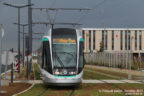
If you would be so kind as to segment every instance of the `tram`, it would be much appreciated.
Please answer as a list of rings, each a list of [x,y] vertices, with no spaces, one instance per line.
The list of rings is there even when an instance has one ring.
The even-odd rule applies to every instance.
[[[50,29],[47,34],[48,35],[43,36],[42,41],[42,43],[40,48],[38,51],[38,65],[41,76],[42,79],[44,83],[46,83],[50,85],[67,86],[77,85],[81,83],[82,79],[84,64],[84,53],[83,55],[84,39],[82,38],[82,34],[81,30],[72,28],[56,28],[52,30]]]

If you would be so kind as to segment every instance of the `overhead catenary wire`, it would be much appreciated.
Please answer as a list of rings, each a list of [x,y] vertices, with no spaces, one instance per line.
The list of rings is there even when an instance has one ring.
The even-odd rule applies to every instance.
[[[56,9],[56,12],[54,16],[53,15],[53,19],[52,23],[54,24],[56,19],[56,16],[58,12]]]
[[[88,8],[31,8],[34,10],[46,11],[47,13],[47,14],[49,21],[51,24],[55,22],[56,18],[56,16],[59,10],[65,10],[66,11],[73,10],[77,11],[77,10],[81,11],[85,10],[84,11],[88,10],[92,10]],[[49,11],[56,11],[55,16],[54,14],[53,18],[54,16],[53,21],[52,23],[51,16],[49,15]]]
[[[46,10],[47,16],[48,21],[51,23],[51,18],[50,17],[49,10]]]
[[[42,27],[39,26],[39,27],[36,27],[38,32],[36,33],[35,31],[33,34],[35,34],[34,38],[37,35],[44,35],[45,33],[44,33],[43,32],[41,33]],[[40,11],[40,14],[37,15],[36,17],[38,17],[36,19],[39,21],[41,20],[40,17],[42,16],[40,14],[44,14],[42,13],[42,10]],[[32,23],[33,25],[37,25],[37,24]],[[33,12],[34,13],[34,12]],[[39,27],[40,27],[40,28]],[[38,30],[39,30],[39,31]]]
[[[82,11],[85,10],[92,10],[88,8],[32,8],[32,10],[42,10],[40,11],[46,10],[44,11],[49,10],[63,10],[68,11],[73,10],[77,11],[78,10]]]
[[[87,8],[31,8],[34,10],[46,11],[47,13],[48,19],[51,24],[55,24],[54,23],[56,20],[56,16],[58,11],[61,10],[66,10],[64,11],[73,10],[80,10],[80,11],[84,10],[85,11],[84,15],[81,16],[78,21],[76,19],[77,22],[81,22],[85,17],[86,19],[86,17],[91,11],[91,9]],[[92,10],[95,10],[96,9],[107,1],[109,0],[102,0],[104,1],[100,2],[93,7]],[[52,21],[50,14],[49,16],[49,10],[54,11],[56,11],[55,15],[52,17],[54,17]],[[56,0],[51,4],[51,6],[56,3]]]
[[[53,24],[55,23],[56,17],[56,16],[58,12],[57,10],[53,10],[55,11],[53,18],[52,19],[49,13],[51,11],[47,9],[46,11],[47,15],[48,18],[47,18],[50,23]]]
[[[45,10],[46,12],[48,22],[50,22],[50,25],[52,23],[51,18],[49,12],[49,10],[47,9]],[[53,0],[53,1],[50,6],[51,9],[55,4],[56,2],[56,0]],[[47,28],[49,24],[44,24],[46,27]],[[43,10],[44,9],[40,9],[41,13]]]
[[[110,0],[103,0],[102,2],[98,3],[97,5],[93,7],[93,8],[90,10],[89,11],[85,12],[85,14],[83,16],[81,16],[81,18],[78,20],[78,22],[81,22],[84,19],[86,18],[87,15],[91,12],[91,10],[95,10],[100,7],[101,5],[104,4],[105,2],[110,1]],[[120,4],[121,2],[119,2]],[[122,0],[119,0],[122,1]],[[112,0],[111,0],[112,1]],[[114,1],[114,0],[113,0]]]
[[[59,10],[77,10],[81,11],[86,10],[91,10],[87,8],[31,8],[34,9],[42,11],[44,11],[42,10],[46,11],[47,15],[47,18],[49,22],[47,23],[48,22],[44,23],[46,22],[40,23],[42,22],[38,23],[38,22],[35,24],[45,24],[46,26],[51,24],[53,26],[55,24],[60,24],[58,25],[62,24],[65,25],[66,24],[70,25],[69,23],[55,23],[56,17],[57,14]],[[49,13],[51,11],[55,11],[55,13],[53,17],[53,19],[51,19],[51,17]],[[81,25],[82,24],[73,23],[72,21],[71,25],[73,25],[73,26],[77,25]]]
[[[86,17],[91,11],[92,10],[95,10],[96,9],[107,1],[109,0],[103,0],[103,1],[99,3],[90,10],[88,10],[86,11],[84,15],[81,16],[77,22],[81,22],[85,17],[86,19]]]
[[[49,23],[45,23],[46,27],[47,25],[51,25],[52,29],[55,24],[57,14],[59,10],[70,11],[68,10],[73,11],[71,10],[77,11],[77,10],[81,11],[86,10],[91,10],[87,8],[32,8],[32,10],[40,10],[42,13],[42,11],[46,11],[47,15],[47,20],[48,18]],[[51,18],[50,13],[50,11],[55,11],[54,15],[53,13],[54,16],[51,16],[54,18]],[[76,25],[82,25],[80,24],[76,24],[72,22],[71,25],[75,26]],[[67,23],[56,23],[60,25],[61,24],[65,25],[66,24],[70,25]],[[39,24],[41,23],[36,23]],[[56,1],[55,2],[56,4]],[[43,24],[44,24],[44,23],[43,22]]]
[[[57,22],[54,24],[59,25],[82,25],[78,23],[71,23],[61,22]],[[38,24],[49,25],[52,23],[48,22],[33,22],[33,24]]]

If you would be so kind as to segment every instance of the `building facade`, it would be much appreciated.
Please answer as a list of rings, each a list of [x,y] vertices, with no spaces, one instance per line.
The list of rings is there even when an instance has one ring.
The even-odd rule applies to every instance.
[[[84,40],[84,52],[87,53],[94,52],[92,53],[97,53],[101,48],[103,45],[104,51],[111,52],[117,52],[130,51],[134,53],[144,53],[144,28],[83,28],[82,31],[83,36]]]

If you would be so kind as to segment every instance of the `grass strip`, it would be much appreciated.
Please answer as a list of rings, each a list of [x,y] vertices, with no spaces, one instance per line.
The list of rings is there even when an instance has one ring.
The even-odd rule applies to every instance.
[[[40,75],[40,73],[38,71],[38,64],[36,63],[34,64],[35,74],[35,79],[37,80],[41,80]]]

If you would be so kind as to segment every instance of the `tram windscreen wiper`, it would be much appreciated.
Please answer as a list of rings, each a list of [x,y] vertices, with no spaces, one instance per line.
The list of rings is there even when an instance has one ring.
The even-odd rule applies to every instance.
[[[62,61],[61,61],[59,57],[55,52],[55,55],[57,59],[57,60],[61,66],[62,67],[64,68],[64,65]]]
[[[76,60],[76,59],[73,54],[66,52],[61,52],[59,53],[63,53],[71,55],[73,58],[75,62]]]

